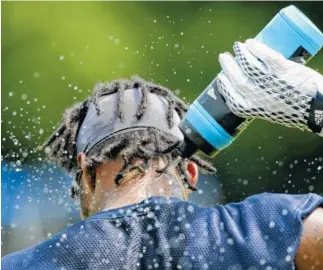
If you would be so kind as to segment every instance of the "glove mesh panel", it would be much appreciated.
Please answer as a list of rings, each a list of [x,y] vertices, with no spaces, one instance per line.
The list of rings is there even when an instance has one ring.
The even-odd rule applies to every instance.
[[[296,84],[290,85],[278,75],[281,71],[272,64],[270,74],[266,74],[256,66],[249,62],[243,53],[239,45],[235,45],[234,49],[236,55],[236,59],[243,71],[252,81],[255,85],[252,91],[243,90],[244,86],[237,87],[240,94],[248,104],[247,108],[237,103],[221,80],[217,83],[221,92],[225,97],[228,105],[232,112],[241,117],[248,118],[261,118],[290,127],[298,127],[302,129],[307,128],[307,122],[309,113],[309,109],[312,97],[304,91],[297,90],[310,78],[302,73],[302,80],[299,79],[300,77],[294,74],[296,70],[284,70],[284,77],[288,77],[295,76],[295,80],[291,80]]]

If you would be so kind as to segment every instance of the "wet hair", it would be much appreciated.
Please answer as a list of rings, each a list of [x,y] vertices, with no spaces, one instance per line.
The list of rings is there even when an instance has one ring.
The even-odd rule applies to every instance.
[[[153,93],[162,97],[168,102],[168,110],[165,116],[170,128],[174,125],[173,118],[174,109],[181,119],[189,107],[186,104],[174,95],[171,91],[164,87],[149,82],[135,76],[129,80],[115,80],[108,84],[100,83],[96,84],[92,95],[82,102],[76,104],[65,111],[62,122],[57,129],[49,138],[45,143],[43,147],[50,158],[55,161],[61,166],[74,175],[73,184],[71,190],[71,194],[73,198],[79,195],[81,170],[78,165],[76,144],[78,133],[86,116],[90,103],[94,103],[98,116],[100,113],[100,107],[98,101],[101,96],[117,93],[117,108],[116,113],[121,122],[124,118],[124,91],[128,89],[137,88],[141,91],[141,99],[136,114],[138,120],[147,112],[147,98],[148,92]],[[157,173],[164,174],[174,161],[179,158],[179,153],[178,148],[180,142],[178,138],[172,135],[154,128],[146,128],[148,129],[131,131],[107,139],[95,146],[86,153],[86,166],[89,172],[93,187],[95,187],[96,167],[108,160],[114,160],[121,157],[124,162],[123,166],[119,172],[115,177],[115,184],[120,185],[124,175],[128,172],[135,170],[142,172],[149,168],[154,159],[162,158],[167,162],[164,168],[156,170]],[[197,155],[193,155],[190,160],[195,162],[203,173],[215,173],[216,169],[209,163]],[[180,161],[176,165],[180,176],[186,187],[192,190],[197,190],[189,183],[185,168],[186,160],[180,157]],[[135,167],[132,162],[137,158],[143,159],[143,164]]]

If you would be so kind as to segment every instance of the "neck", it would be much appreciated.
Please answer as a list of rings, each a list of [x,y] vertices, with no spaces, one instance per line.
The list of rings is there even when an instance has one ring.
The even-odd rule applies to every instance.
[[[139,176],[128,179],[123,180],[121,185],[112,190],[107,192],[103,192],[100,197],[100,202],[95,206],[95,210],[99,211],[118,208],[128,205],[136,204],[144,200],[153,196],[174,197],[183,199],[187,199],[187,195],[185,189],[183,185],[174,175],[166,173],[160,176],[156,176],[149,173],[147,173],[143,176]]]

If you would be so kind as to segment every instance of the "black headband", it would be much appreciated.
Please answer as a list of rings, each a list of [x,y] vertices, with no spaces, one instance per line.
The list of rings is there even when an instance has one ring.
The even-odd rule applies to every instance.
[[[169,105],[165,99],[155,94],[148,92],[146,113],[138,120],[136,116],[136,113],[141,100],[141,91],[138,91],[138,88],[125,90],[123,100],[124,121],[121,121],[117,116],[117,93],[106,95],[99,98],[98,103],[100,110],[100,114],[98,115],[94,104],[90,103],[88,111],[83,123],[79,131],[76,143],[77,153],[83,152],[87,153],[95,146],[99,143],[107,139],[129,131],[146,129],[147,127],[154,128],[177,137],[181,142],[183,139],[183,135],[178,126],[180,119],[178,113],[174,110],[173,116],[174,124],[172,128],[169,128],[168,122],[166,116]]]

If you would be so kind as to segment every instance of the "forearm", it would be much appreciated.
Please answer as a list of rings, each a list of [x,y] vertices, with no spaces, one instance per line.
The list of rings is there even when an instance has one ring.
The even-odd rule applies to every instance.
[[[310,214],[304,221],[304,227],[302,237],[296,257],[295,262],[298,270],[313,269],[323,269],[323,208],[318,208]]]

